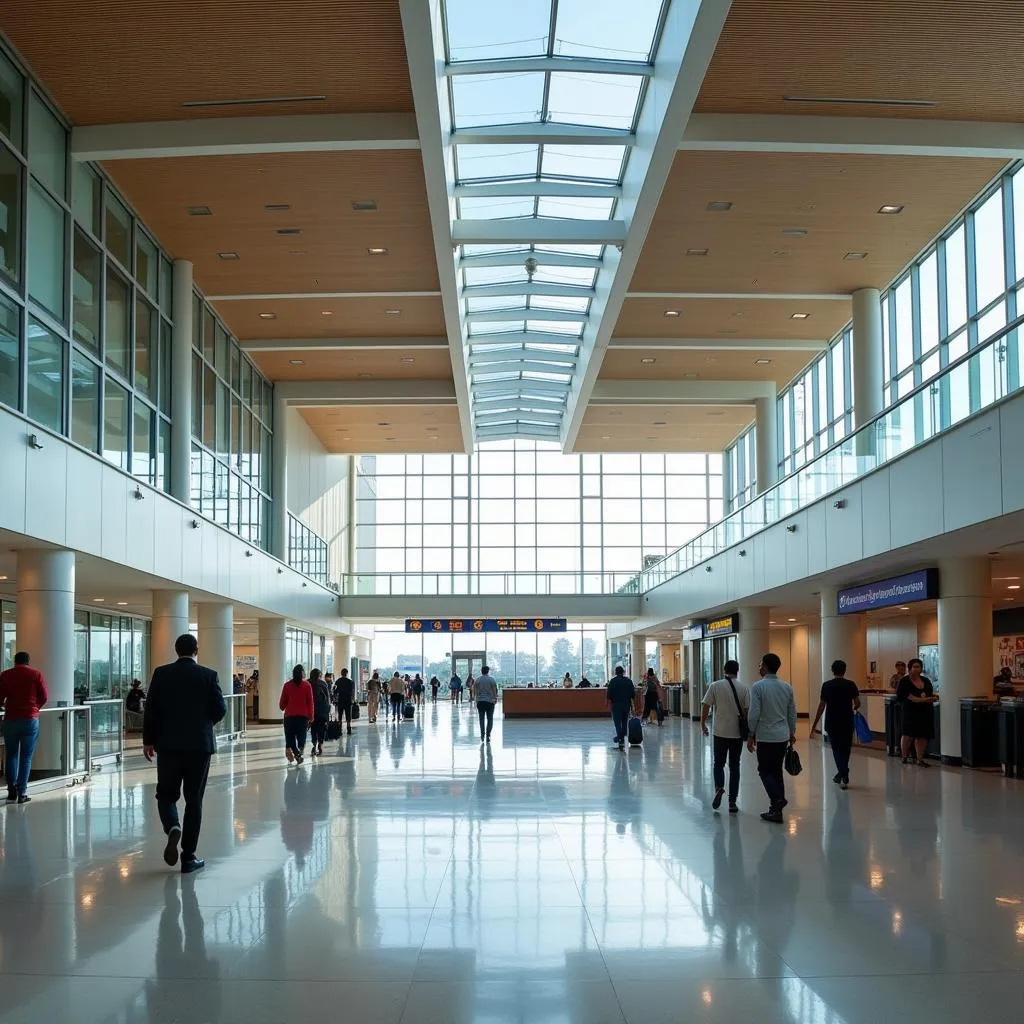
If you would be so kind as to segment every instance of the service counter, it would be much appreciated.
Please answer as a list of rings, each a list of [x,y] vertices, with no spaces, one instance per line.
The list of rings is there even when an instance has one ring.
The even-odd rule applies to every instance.
[[[604,687],[583,688],[513,688],[505,687],[502,691],[502,706],[504,716],[508,718],[519,717],[604,717],[610,714],[606,701],[606,691]]]

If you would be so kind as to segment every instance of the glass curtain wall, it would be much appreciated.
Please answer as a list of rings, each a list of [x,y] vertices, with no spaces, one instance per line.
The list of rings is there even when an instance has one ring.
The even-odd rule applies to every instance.
[[[366,484],[357,490],[357,549],[374,557],[361,560],[382,574],[449,574],[576,573],[581,589],[595,591],[603,573],[637,573],[649,558],[660,558],[693,537],[722,516],[722,457],[718,454],[563,454],[555,443],[520,440],[482,443],[474,455],[380,455],[361,458],[360,473]],[[523,579],[526,592],[534,592],[534,581]],[[415,587],[415,580],[407,579],[404,587]]]
[[[151,622],[145,619],[76,609],[74,623],[74,692],[77,703],[89,699],[124,698],[134,678],[139,678],[146,687],[151,675]],[[12,641],[13,637],[13,614],[12,610]]]
[[[285,660],[289,670],[295,665],[300,664],[305,667],[307,674],[312,667],[322,667],[313,664],[313,636],[312,632],[289,626],[286,630],[285,637]]]
[[[9,601],[0,601],[0,672],[13,667],[16,641],[15,626],[16,615],[15,604]]]
[[[70,162],[68,127],[9,52],[0,43],[0,402],[159,488],[167,487],[171,379],[169,369],[171,290],[170,262],[109,183],[94,167]]]
[[[265,549],[269,542],[268,532],[271,479],[271,442],[273,399],[272,386],[242,352],[237,341],[198,293],[193,294],[191,500],[194,509],[249,542]]]
[[[323,584],[328,584],[328,545],[322,538],[306,525],[289,513],[288,518],[288,565],[312,579]]]

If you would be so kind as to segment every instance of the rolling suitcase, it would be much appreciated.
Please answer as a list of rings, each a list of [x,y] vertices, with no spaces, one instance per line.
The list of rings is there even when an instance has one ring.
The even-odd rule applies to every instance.
[[[358,719],[360,715],[360,707],[359,703],[354,701],[351,708],[351,718],[354,720]]]
[[[335,719],[328,722],[326,730],[325,736],[328,741],[333,741],[341,739],[342,730],[340,721]]]
[[[414,719],[415,715],[415,706],[410,701],[404,704],[403,715],[405,719]]]
[[[643,729],[641,719],[635,716],[629,718],[627,726],[627,739],[630,746],[638,746],[642,744],[643,740]]]

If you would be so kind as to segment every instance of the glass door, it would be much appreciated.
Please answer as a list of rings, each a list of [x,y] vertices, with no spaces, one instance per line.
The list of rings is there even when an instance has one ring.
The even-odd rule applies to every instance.
[[[458,675],[465,684],[471,674],[474,678],[478,676],[486,659],[486,651],[452,651],[452,667],[453,675]]]

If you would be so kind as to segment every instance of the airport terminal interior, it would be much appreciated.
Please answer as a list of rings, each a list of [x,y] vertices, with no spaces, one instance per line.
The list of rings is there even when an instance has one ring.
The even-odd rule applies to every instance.
[[[9,799],[0,806],[0,1024],[267,1024],[325,1018],[381,1024],[674,1024],[679,1021],[850,1024],[1019,1021],[1024,984],[1024,674],[1024,164],[1021,6],[1004,0],[247,0],[25,0],[0,7],[0,757]],[[162,704],[147,694],[187,633],[226,697],[205,793],[198,870],[166,861],[149,735]],[[342,678],[321,752],[286,753],[285,685],[298,665]],[[24,655],[47,682],[27,787],[12,774],[27,734]],[[815,715],[837,659],[858,689],[859,719]],[[738,752],[736,801],[714,766],[754,694],[753,737]],[[772,749],[787,750],[784,802],[773,795]],[[616,669],[636,683],[633,703],[617,703]]]

